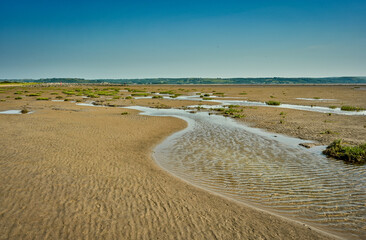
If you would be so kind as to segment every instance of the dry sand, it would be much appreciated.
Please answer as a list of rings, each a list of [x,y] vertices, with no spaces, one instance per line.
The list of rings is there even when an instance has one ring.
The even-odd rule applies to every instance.
[[[30,97],[20,100],[5,98],[13,89],[0,94],[0,98],[7,100],[0,103],[0,110],[19,109],[23,106],[36,111],[32,114],[20,115],[0,115],[1,146],[0,159],[0,239],[327,239],[332,237],[301,224],[275,216],[208,192],[185,183],[159,168],[151,158],[152,149],[167,136],[185,127],[185,122],[176,118],[139,116],[136,111],[102,107],[84,107],[66,102],[37,101]],[[186,105],[182,102],[174,102],[170,104]],[[121,115],[126,110],[129,115]]]

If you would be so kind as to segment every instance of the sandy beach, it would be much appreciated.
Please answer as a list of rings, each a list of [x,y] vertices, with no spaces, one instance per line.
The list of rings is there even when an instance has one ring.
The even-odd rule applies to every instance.
[[[171,134],[186,127],[186,122],[175,118],[142,116],[135,110],[107,107],[97,107],[79,106],[71,102],[36,101],[36,97],[27,97],[29,93],[42,91],[42,97],[56,98],[54,93],[73,100],[82,100],[81,96],[63,96],[61,88],[3,88],[0,95],[0,111],[25,108],[35,112],[31,114],[11,115],[0,115],[1,144],[0,159],[0,239],[334,239],[334,237],[303,224],[270,214],[195,187],[171,175],[157,166],[152,157],[153,148]],[[337,138],[343,138],[352,143],[358,143],[366,139],[366,116],[346,116],[262,107],[254,108],[244,108],[245,118],[239,119],[250,125],[285,134],[326,144]],[[364,90],[353,86],[296,87],[200,86],[136,86],[132,88],[158,92],[172,89],[179,93],[196,92],[223,92],[229,97],[260,101],[276,100],[289,103],[310,104],[305,100],[299,100],[295,98],[336,98],[332,103],[320,101],[312,103],[321,106],[334,106],[351,105],[366,108],[366,95]],[[198,102],[155,99],[121,99],[107,101],[111,104],[163,107],[184,107]],[[278,123],[282,118],[281,111],[286,112],[285,123]],[[120,96],[129,96],[129,92],[120,92]],[[29,92],[15,95],[14,91],[25,91]],[[21,94],[23,99],[13,99]],[[330,129],[330,134],[321,133]]]

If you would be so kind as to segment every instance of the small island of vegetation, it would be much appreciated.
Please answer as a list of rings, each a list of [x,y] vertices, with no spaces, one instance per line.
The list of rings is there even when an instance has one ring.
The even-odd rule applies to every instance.
[[[365,164],[366,162],[366,143],[358,145],[359,146],[351,146],[344,144],[342,140],[339,139],[334,141],[322,152],[326,155],[333,158],[343,160],[346,162],[356,164]]]

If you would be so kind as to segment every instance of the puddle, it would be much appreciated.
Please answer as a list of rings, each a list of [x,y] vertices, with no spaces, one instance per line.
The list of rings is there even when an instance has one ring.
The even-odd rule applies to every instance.
[[[295,98],[299,100],[315,101],[334,101],[337,99],[322,99],[318,98],[320,99],[312,98]]]
[[[8,110],[4,111],[0,111],[0,114],[22,114],[21,111],[22,110]],[[32,112],[27,112],[29,113],[25,113],[27,114],[34,113]]]

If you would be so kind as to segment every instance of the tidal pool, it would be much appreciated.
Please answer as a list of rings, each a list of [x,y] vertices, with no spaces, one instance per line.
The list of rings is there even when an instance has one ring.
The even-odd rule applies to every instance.
[[[366,239],[366,166],[358,166],[346,164],[342,161],[327,158],[321,154],[321,149],[309,150],[298,146],[303,140],[270,133],[257,129],[248,127],[229,118],[201,112],[193,114],[183,110],[169,109],[154,109],[143,107],[129,107],[142,111],[145,115],[162,116],[173,116],[186,120],[189,126],[185,129],[168,137],[163,143],[155,148],[154,157],[157,163],[167,171],[193,184],[229,197],[273,212],[352,239]]]

